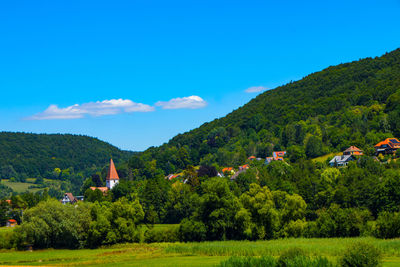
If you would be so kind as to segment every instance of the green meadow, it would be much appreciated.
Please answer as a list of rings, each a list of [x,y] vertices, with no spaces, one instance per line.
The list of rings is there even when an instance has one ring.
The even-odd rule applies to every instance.
[[[285,251],[292,247],[300,248],[312,257],[323,256],[334,262],[341,256],[348,246],[358,241],[364,241],[374,245],[382,251],[383,257],[383,266],[400,266],[400,239],[383,240],[367,237],[369,238],[351,238],[307,239],[303,238],[293,239],[285,239],[266,241],[224,241],[193,243],[163,243],[141,244],[125,244],[95,249],[67,250],[56,250],[52,249],[32,251],[34,252],[4,250],[0,252],[0,265],[81,265],[92,266],[96,265],[109,266],[115,265],[122,266],[126,265],[133,266],[215,266],[232,256],[256,256],[270,255],[277,258]]]

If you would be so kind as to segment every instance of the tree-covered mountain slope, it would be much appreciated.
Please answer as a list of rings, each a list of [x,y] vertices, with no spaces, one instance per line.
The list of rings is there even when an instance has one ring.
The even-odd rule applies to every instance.
[[[311,74],[298,81],[287,84],[261,94],[242,107],[224,117],[215,120],[189,132],[178,135],[167,143],[157,148],[151,148],[131,159],[130,164],[133,168],[143,167],[145,163],[151,160],[167,174],[184,168],[189,164],[211,164],[216,163],[220,166],[236,165],[241,164],[251,155],[262,157],[270,156],[273,150],[286,149],[292,162],[302,158],[313,158],[331,152],[340,151],[353,144],[368,152],[373,151],[373,145],[386,136],[400,136],[400,48],[380,57],[363,59],[349,63],[329,67],[319,72]]]
[[[24,133],[0,132],[0,156],[1,178],[11,178],[14,171],[19,175],[23,175],[29,177],[36,177],[41,176],[46,178],[56,167],[62,170],[72,167],[75,172],[79,172],[89,168],[97,167],[101,168],[105,166],[111,157],[117,162],[127,160],[132,154],[131,152],[123,151],[114,146],[95,138],[86,136],[65,134],[36,134]]]

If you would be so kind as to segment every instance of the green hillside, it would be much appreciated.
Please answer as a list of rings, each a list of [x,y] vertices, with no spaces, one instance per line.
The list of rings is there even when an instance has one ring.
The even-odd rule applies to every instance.
[[[272,151],[286,149],[291,162],[295,162],[302,158],[314,158],[330,153],[341,151],[351,145],[356,145],[368,153],[372,153],[374,144],[386,137],[400,135],[400,48],[380,57],[363,59],[353,62],[330,67],[316,73],[311,74],[297,82],[292,82],[261,94],[242,107],[224,117],[205,124],[198,128],[186,133],[178,135],[161,147],[149,149],[143,153],[132,158],[130,164],[134,168],[143,167],[145,162],[155,159],[158,168],[166,173],[172,173],[185,168],[189,164],[217,164],[221,166],[236,166],[243,163],[249,155],[261,157],[271,156]]]
[[[128,159],[131,153],[117,148],[96,138],[80,135],[58,134],[40,134],[0,132],[0,156],[1,178],[6,179],[14,177],[12,176],[40,177],[50,178],[54,169],[58,168],[62,170],[72,167],[73,171],[77,173],[93,167],[104,167],[111,157],[117,162]]]

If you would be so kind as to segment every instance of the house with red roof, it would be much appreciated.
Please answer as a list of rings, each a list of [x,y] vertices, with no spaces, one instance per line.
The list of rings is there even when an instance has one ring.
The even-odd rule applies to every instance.
[[[394,154],[400,147],[400,141],[396,138],[388,138],[383,141],[380,142],[374,146],[376,155],[383,154]]]
[[[61,203],[65,205],[65,204],[70,203],[68,204],[73,204],[77,202],[78,200],[74,197],[72,193],[65,193],[63,199],[62,198]]]
[[[242,166],[239,166],[239,171],[241,171],[249,169],[249,165],[247,164],[246,164]]]
[[[286,155],[286,151],[275,151],[274,150],[273,155],[274,160],[283,160],[283,157]]]
[[[16,227],[14,226],[18,225],[17,221],[14,219],[10,219],[6,222],[6,226],[9,227]]]
[[[343,155],[348,155],[359,156],[363,155],[363,151],[360,149],[354,146],[351,146],[348,148],[344,151],[343,150]]]
[[[234,175],[235,173],[234,169],[232,168],[234,167],[225,167],[227,168],[223,168],[222,171],[223,175]]]

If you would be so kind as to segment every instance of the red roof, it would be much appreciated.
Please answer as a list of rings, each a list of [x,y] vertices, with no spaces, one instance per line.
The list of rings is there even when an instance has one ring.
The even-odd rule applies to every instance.
[[[66,194],[69,199],[71,203],[72,202],[76,201],[75,197],[71,194],[73,193],[65,193],[65,196]]]
[[[362,152],[362,150],[354,146],[351,146],[344,151],[346,152],[351,152],[355,151],[356,152]]]
[[[234,169],[231,167],[226,167],[228,168],[223,168],[222,170],[223,174],[225,172],[231,171]]]
[[[93,191],[97,189],[103,192],[103,193],[108,191],[108,188],[106,187],[90,187],[91,191],[92,189]]]
[[[400,141],[398,139],[394,138],[388,138],[383,141],[382,141],[375,145],[375,147],[379,147],[383,145],[387,145],[391,147],[392,148],[399,148],[400,146]]]
[[[111,158],[110,163],[110,164],[106,179],[107,180],[119,180],[119,177],[114,164],[113,160]]]
[[[18,222],[14,219],[9,219],[8,222],[12,223],[16,223]]]
[[[255,159],[257,158],[254,156],[250,156],[248,159],[250,160]]]

